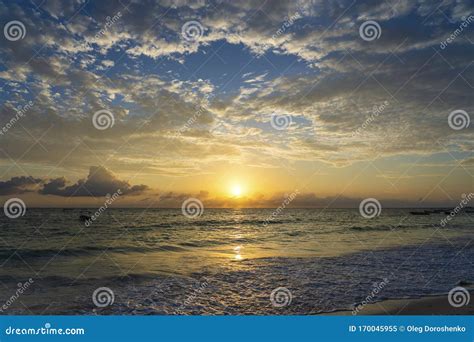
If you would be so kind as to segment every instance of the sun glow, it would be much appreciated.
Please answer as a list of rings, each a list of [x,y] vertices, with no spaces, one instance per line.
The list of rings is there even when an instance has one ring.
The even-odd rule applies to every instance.
[[[232,186],[230,190],[231,195],[235,197],[240,197],[242,194],[243,193],[242,188],[239,184],[236,184]]]

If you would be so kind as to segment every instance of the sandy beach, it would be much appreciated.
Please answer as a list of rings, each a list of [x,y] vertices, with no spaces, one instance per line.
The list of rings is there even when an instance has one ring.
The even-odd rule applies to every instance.
[[[359,311],[358,315],[474,315],[474,304],[472,300],[466,305],[457,308],[450,305],[447,295],[439,296],[428,296],[416,299],[399,299],[387,300],[369,304]],[[331,315],[352,315],[352,311],[339,311],[328,314]],[[471,299],[474,294],[474,290],[470,289]]]

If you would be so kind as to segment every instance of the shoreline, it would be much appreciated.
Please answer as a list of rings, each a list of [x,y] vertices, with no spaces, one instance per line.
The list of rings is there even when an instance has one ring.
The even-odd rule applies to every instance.
[[[448,301],[448,295],[441,295],[425,296],[418,298],[394,299],[388,299],[368,304],[361,309],[355,316],[374,315],[459,315],[474,315],[474,289],[468,288],[471,298],[471,299],[466,305],[459,307],[452,307]],[[352,315],[352,310],[342,310],[328,313],[322,313],[319,315],[335,316],[333,315],[344,316]]]

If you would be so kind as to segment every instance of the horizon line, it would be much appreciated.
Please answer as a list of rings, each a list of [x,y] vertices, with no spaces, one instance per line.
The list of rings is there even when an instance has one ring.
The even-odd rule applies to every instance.
[[[387,207],[383,207],[383,209],[451,209],[454,207],[448,206],[439,206],[417,207],[393,207],[389,206]],[[280,207],[204,207],[204,209],[277,209]],[[109,207],[106,209],[183,209],[180,207]],[[287,207],[284,209],[360,209],[357,207]],[[101,207],[99,206],[97,207],[30,207],[27,209],[96,209]],[[472,209],[473,207],[468,206],[464,208]]]

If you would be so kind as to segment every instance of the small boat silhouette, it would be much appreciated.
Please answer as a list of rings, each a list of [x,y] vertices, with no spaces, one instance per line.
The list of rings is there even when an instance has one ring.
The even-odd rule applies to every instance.
[[[80,215],[79,218],[80,221],[85,222],[92,219],[91,218],[89,215]]]
[[[430,213],[426,211],[410,211],[410,214],[419,216],[421,215],[425,216],[430,215]]]

